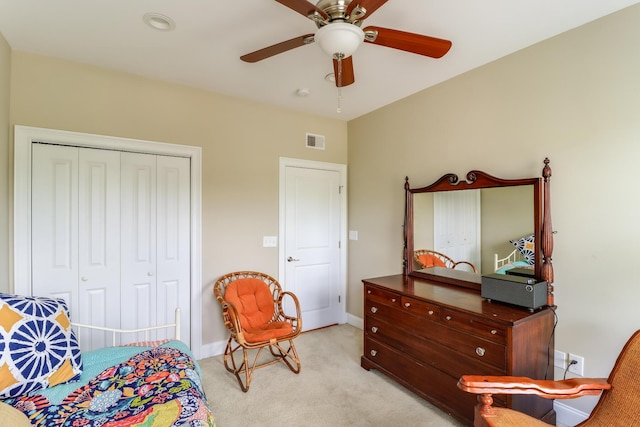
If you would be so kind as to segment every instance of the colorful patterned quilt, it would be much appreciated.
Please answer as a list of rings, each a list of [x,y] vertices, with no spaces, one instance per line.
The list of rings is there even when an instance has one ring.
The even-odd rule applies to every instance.
[[[214,420],[205,397],[199,374],[199,366],[187,352],[170,344],[141,351],[122,362],[109,367],[94,375],[84,385],[82,377],[79,383],[72,383],[73,391],[62,398],[55,396],[65,389],[55,390],[61,386],[52,387],[49,393],[43,392],[5,400],[9,404],[24,412],[34,426],[49,427],[74,427],[78,426],[97,427],[151,426],[155,427],[186,426],[194,427],[215,426]],[[121,349],[126,353],[133,351],[130,347]],[[91,368],[85,365],[85,373],[91,372]]]

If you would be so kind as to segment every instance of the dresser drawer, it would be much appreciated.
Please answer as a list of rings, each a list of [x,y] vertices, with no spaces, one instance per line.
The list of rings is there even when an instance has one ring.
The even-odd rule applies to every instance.
[[[456,311],[443,308],[441,312],[441,320],[446,324],[451,327],[463,329],[491,341],[502,344],[506,344],[506,328],[490,324],[490,323]]]
[[[401,297],[401,305],[403,309],[407,311],[415,314],[424,316],[428,318],[436,320],[439,319],[440,315],[441,308],[437,305],[407,297]]]
[[[388,346],[399,352],[411,357],[421,364],[431,366],[450,375],[454,378],[458,378],[463,375],[472,372],[478,375],[506,375],[505,369],[487,363],[475,354],[469,356],[443,346],[436,340],[423,339],[416,336],[412,330],[400,328],[374,316],[365,316],[365,337],[371,339]]]
[[[364,345],[364,357],[376,364],[386,373],[397,379],[401,379],[401,384],[413,390],[443,410],[448,413],[454,412],[465,421],[467,425],[473,425],[473,414],[477,399],[476,395],[464,392],[457,388],[458,379],[450,376],[430,366],[419,363],[412,358],[400,352],[373,339],[366,338]]]
[[[390,305],[399,307],[401,302],[401,297],[397,294],[374,287],[366,286],[365,289],[365,299],[367,300],[374,301],[380,304]]]

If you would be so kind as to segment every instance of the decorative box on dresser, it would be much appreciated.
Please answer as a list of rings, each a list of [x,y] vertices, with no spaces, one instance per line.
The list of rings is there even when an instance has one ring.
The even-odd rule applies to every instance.
[[[526,309],[485,301],[474,290],[401,275],[394,275],[364,280],[365,319],[364,324],[364,348],[360,366],[366,369],[377,369],[467,425],[472,425],[476,396],[457,389],[458,378],[465,374],[510,375],[542,378],[553,374],[553,363],[549,364],[549,351],[554,354],[550,344],[554,323],[554,314],[548,307],[532,313]],[[496,403],[554,422],[552,401],[532,396],[496,397]]]
[[[462,391],[457,385],[461,375],[493,375],[530,377],[536,379],[553,379],[555,308],[553,292],[554,275],[552,262],[553,240],[550,205],[550,184],[551,170],[546,157],[541,177],[514,179],[503,179],[475,170],[468,173],[465,181],[459,181],[456,174],[446,174],[429,186],[411,189],[405,178],[405,206],[403,274],[364,279],[364,347],[360,365],[364,368],[378,370],[469,426],[473,426],[476,395]],[[547,282],[547,305],[535,310],[483,299],[481,295],[481,270],[464,258],[465,253],[478,261],[492,257],[489,253],[504,241],[502,236],[530,234],[532,228],[534,237],[530,255],[530,277],[537,282]],[[467,233],[468,220],[460,226],[438,231],[425,220],[435,205],[433,193],[450,192],[457,190],[478,190],[478,200],[483,200],[475,221],[494,225],[476,235]],[[495,395],[494,404],[515,409],[555,425],[554,401],[530,395]],[[447,236],[440,244],[456,253],[458,260],[470,265],[473,271],[458,271],[456,264],[426,267],[417,263],[424,250],[415,251],[415,242],[419,241],[422,249],[433,248],[440,253],[444,250],[434,241],[434,235]],[[513,216],[514,199],[520,208],[518,217]],[[453,222],[458,216],[455,211],[446,218]],[[414,212],[414,196],[422,197],[416,201],[419,213]],[[494,274],[493,268],[484,264],[483,268]],[[420,224],[414,228],[414,215]]]

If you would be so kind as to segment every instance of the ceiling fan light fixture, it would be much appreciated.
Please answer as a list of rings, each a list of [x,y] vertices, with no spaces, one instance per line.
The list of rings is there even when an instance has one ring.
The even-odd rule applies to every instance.
[[[318,29],[314,36],[315,41],[326,54],[333,58],[345,58],[351,56],[363,42],[364,38],[364,33],[361,28],[353,24],[337,22],[325,25]]]

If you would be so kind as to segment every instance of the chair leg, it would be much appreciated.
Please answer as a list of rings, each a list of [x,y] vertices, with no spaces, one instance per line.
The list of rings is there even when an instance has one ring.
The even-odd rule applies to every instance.
[[[271,365],[282,361],[288,366],[291,371],[297,374],[301,371],[301,365],[300,360],[292,340],[288,341],[288,348],[283,347],[279,342],[268,346],[271,353],[275,359],[258,365],[258,361],[262,351],[265,347],[258,348],[251,364],[249,362],[248,349],[238,344],[234,345],[234,341],[231,336],[227,343],[223,359],[225,367],[228,371],[234,374],[243,392],[248,392],[255,369]],[[238,350],[242,350],[242,358],[241,363],[235,354]]]
[[[288,340],[289,345],[288,349],[284,349],[281,345],[277,343],[273,345],[269,346],[272,355],[282,360],[289,368],[293,372],[297,374],[301,371],[301,364],[295,347],[292,340]],[[277,350],[277,354],[274,350],[274,346]]]

